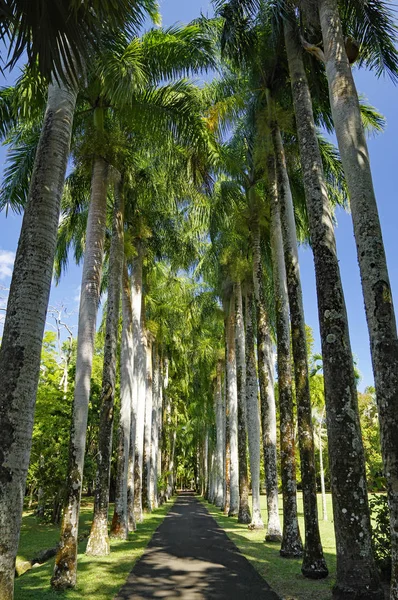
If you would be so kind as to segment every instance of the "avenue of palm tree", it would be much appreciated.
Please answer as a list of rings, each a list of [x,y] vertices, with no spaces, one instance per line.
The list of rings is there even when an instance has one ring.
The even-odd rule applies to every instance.
[[[79,521],[84,496],[93,496],[93,517],[86,548],[87,558],[110,555],[113,540],[132,541],[147,515],[172,499],[177,489],[193,489],[234,521],[262,534],[284,560],[301,558],[301,576],[311,581],[333,577],[332,598],[341,600],[398,600],[398,340],[393,301],[367,145],[367,134],[383,132],[385,118],[359,96],[351,70],[354,65],[398,81],[397,27],[391,3],[384,0],[213,0],[214,16],[164,28],[156,0],[64,0],[0,0],[0,41],[8,50],[0,65],[5,76],[24,64],[14,85],[0,89],[0,138],[10,151],[0,187],[0,208],[24,214],[8,297],[0,353],[0,600],[13,600],[15,571],[23,512],[34,504],[37,517],[61,526],[50,585],[60,593],[79,584]],[[334,232],[337,207],[351,211],[368,331],[375,387],[368,404],[358,392],[344,293]],[[48,306],[52,282],[67,281],[69,261],[83,265],[76,340],[61,313]],[[313,254],[322,356],[314,355],[304,308],[298,249],[307,243]],[[316,494],[322,491],[324,521],[326,517],[325,487],[331,492],[337,568],[331,573],[322,541]],[[370,491],[385,499],[387,574],[380,566]],[[45,332],[50,316],[56,314],[57,337]],[[298,491],[302,492],[304,529],[299,526]],[[267,512],[264,520],[259,502],[265,493]]]

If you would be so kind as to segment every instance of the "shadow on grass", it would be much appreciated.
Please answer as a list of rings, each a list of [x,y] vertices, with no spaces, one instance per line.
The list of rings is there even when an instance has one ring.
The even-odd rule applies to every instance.
[[[152,536],[174,504],[174,499],[152,513],[144,515],[144,522],[139,524],[136,532],[131,533],[127,541],[111,540],[111,554],[106,557],[89,557],[84,554],[87,543],[87,538],[79,544],[78,565],[78,580],[76,588],[61,593],[52,591],[50,583],[54,564],[54,560],[30,571],[15,581],[15,600],[53,600],[65,598],[65,600],[111,600],[126,580],[134,564],[143,553]],[[85,530],[89,529],[91,522],[91,506],[84,509],[79,525]],[[59,528],[56,528],[56,540],[58,542]]]
[[[280,544],[264,542],[265,530],[248,530],[247,525],[239,524],[236,518],[227,517],[218,509],[202,499],[209,512],[234,543],[260,574],[277,593],[285,600],[331,600],[331,589],[334,583],[336,567],[336,557],[331,543],[329,529],[333,526],[328,522],[326,526],[321,523],[321,530],[325,528],[325,536],[322,536],[324,544],[324,553],[329,569],[329,576],[322,580],[310,580],[304,577],[301,572],[301,559],[290,559],[282,558],[279,553]],[[266,513],[262,511],[263,519],[266,523]],[[301,531],[304,532],[303,523],[301,522]]]

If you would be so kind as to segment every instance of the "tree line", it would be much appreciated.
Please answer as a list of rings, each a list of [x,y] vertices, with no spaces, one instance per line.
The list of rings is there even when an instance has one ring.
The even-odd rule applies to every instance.
[[[115,505],[110,534],[125,539],[142,519],[143,501],[149,510],[173,493],[178,461],[183,479],[190,468],[211,501],[251,527],[263,527],[260,510],[260,455],[262,450],[267,501],[267,539],[281,542],[281,556],[303,556],[302,573],[309,579],[328,575],[319,532],[314,429],[314,388],[309,363],[297,244],[308,241],[314,256],[320,330],[330,480],[337,551],[336,599],[383,598],[372,547],[365,455],[375,447],[363,445],[355,372],[334,233],[334,208],[339,205],[351,207],[370,340],[382,457],[390,511],[392,558],[391,598],[397,598],[397,475],[397,330],[366,140],[366,131],[383,129],[383,116],[359,99],[350,65],[355,63],[397,79],[396,29],[391,9],[386,2],[322,0],[301,2],[241,0],[215,1],[215,18],[200,18],[188,25],[137,33],[147,15],[158,22],[157,4],[149,0],[127,0],[115,9],[113,2],[52,4],[44,1],[41,24],[22,2],[0,2],[1,37],[9,43],[9,69],[26,49],[29,64],[15,85],[0,93],[0,133],[12,148],[0,195],[0,205],[24,212],[7,307],[0,356],[1,408],[0,597],[12,598],[15,562],[29,463],[44,330],[52,276],[62,277],[70,254],[83,265],[67,468],[60,541],[51,584],[59,590],[76,585],[78,522],[83,480],[98,308],[101,292],[107,288],[106,318],[103,327],[103,365],[96,438],[96,484],[93,525],[86,551],[93,554],[109,553],[108,516],[112,453],[115,457]],[[305,525],[304,544],[297,524],[297,438]],[[284,521],[281,529],[278,510],[278,437]],[[217,72],[211,83],[198,86],[192,77]],[[318,130],[336,133],[339,152]],[[274,347],[277,360],[277,394],[274,385]],[[113,442],[116,387],[117,433]]]

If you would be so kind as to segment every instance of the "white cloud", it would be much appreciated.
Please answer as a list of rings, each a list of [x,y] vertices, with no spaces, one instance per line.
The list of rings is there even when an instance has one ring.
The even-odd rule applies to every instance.
[[[0,281],[11,277],[12,275],[13,268],[15,257],[15,252],[0,249]]]

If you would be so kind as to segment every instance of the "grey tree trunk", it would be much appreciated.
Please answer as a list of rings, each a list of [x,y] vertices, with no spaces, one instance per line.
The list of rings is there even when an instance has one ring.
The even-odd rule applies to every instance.
[[[109,554],[110,550],[108,531],[109,491],[112,450],[112,441],[116,376],[121,287],[124,257],[124,216],[123,183],[121,177],[115,186],[115,201],[109,262],[109,275],[106,326],[104,350],[104,360],[102,382],[101,407],[99,430],[99,441],[97,457],[97,463],[96,486],[94,502],[94,515],[87,546],[86,553],[95,556],[101,556]]]
[[[291,22],[285,21],[285,38],[295,111],[312,245],[314,256],[324,373],[330,467],[337,554],[337,580],[333,593],[335,599],[348,600],[361,597],[365,600],[383,598],[375,566],[371,544],[370,522],[363,450],[359,419],[356,388],[346,310],[335,243],[335,237],[314,120],[310,93],[303,62],[301,49]]]
[[[239,468],[239,505],[238,522],[249,524],[251,521],[251,517],[249,505],[249,486],[247,456],[247,430],[246,407],[246,365],[245,342],[245,333],[243,311],[242,291],[240,282],[235,284],[235,311],[236,333],[236,354],[237,376],[238,408],[238,446]]]
[[[318,431],[319,458],[320,464],[320,475],[321,485],[322,507],[322,521],[328,521],[327,507],[326,500],[325,477],[323,459],[323,446],[322,435],[323,427],[322,427],[324,415],[324,411],[323,410],[319,424]]]
[[[39,375],[42,343],[53,269],[62,192],[69,153],[72,128],[77,92],[63,85],[49,85],[47,105],[37,152],[14,265],[0,352],[0,387],[1,391],[0,410],[0,486],[0,536],[1,542],[0,565],[0,597],[9,600],[13,599],[13,587],[16,555],[18,546],[26,479],[30,455],[34,413]]]
[[[264,290],[263,269],[260,243],[261,245],[260,229],[257,220],[252,228],[253,260],[253,284],[257,315],[257,336],[258,370],[260,393],[262,428],[264,458],[266,477],[267,508],[268,516],[266,541],[282,541],[282,534],[279,516],[278,495],[277,458],[276,442],[277,438],[276,431],[276,413],[273,378],[272,344],[265,301]]]
[[[76,586],[77,567],[78,526],[82,485],[91,374],[95,339],[97,314],[100,294],[106,221],[108,166],[103,158],[95,157],[93,166],[91,194],[87,227],[79,313],[75,386],[71,433],[69,451],[69,459],[66,496],[59,544],[51,583],[57,590]]]
[[[357,91],[346,52],[337,0],[319,0],[319,10],[332,115],[342,162],[349,192],[351,209],[368,327],[379,417],[383,460],[389,498],[392,558],[391,598],[398,598],[398,388],[398,341],[395,314],[389,277],[366,139],[361,117]]]
[[[134,513],[136,522],[143,523],[142,497],[143,487],[143,466],[144,444],[145,403],[146,401],[146,345],[147,343],[145,333],[145,308],[144,297],[142,297],[141,307],[140,332],[140,336],[137,351],[137,360],[134,359],[134,375],[136,379],[137,401],[137,419],[135,445],[134,484]],[[135,367],[137,364],[137,372]]]
[[[217,507],[222,508],[224,501],[224,448],[225,444],[224,433],[224,412],[222,390],[222,362],[220,359],[217,363],[216,371],[215,392],[215,403],[216,425],[216,444],[214,465],[215,475],[215,487],[214,502]]]
[[[289,299],[296,396],[298,429],[303,497],[305,530],[305,541],[303,561],[301,570],[304,576],[315,579],[324,578],[329,574],[323,552],[319,529],[317,498],[314,435],[313,431],[305,323],[298,253],[298,248],[293,203],[281,134],[278,124],[275,120],[272,124],[272,133],[276,163],[280,212],[287,282],[287,290]]]
[[[120,367],[120,416],[118,432],[117,468],[115,505],[110,534],[112,538],[127,539],[129,530],[128,523],[127,500],[127,487],[131,425],[133,393],[133,337],[132,314],[132,304],[130,284],[126,260],[123,269],[122,302],[122,314],[123,318],[122,329]]]
[[[143,378],[144,364],[144,358],[141,346],[142,339],[141,320],[142,292],[142,273],[143,251],[141,242],[137,242],[136,247],[136,255],[133,260],[132,267],[132,283],[131,287],[132,309],[133,354],[133,393],[131,409],[131,423],[129,447],[129,455],[127,489],[128,525],[129,531],[135,531],[136,525],[134,507],[134,500],[135,492],[134,488],[135,466],[135,458],[137,423],[138,389],[138,383],[140,380],[140,390],[144,384]]]
[[[152,342],[153,342],[151,334],[147,331],[146,338],[147,342],[146,347],[146,386],[145,409],[144,444],[145,473],[146,487],[146,508],[151,512],[153,508],[154,496],[154,466],[152,453],[153,443],[152,433],[154,425],[153,418],[154,407],[153,386]]]
[[[277,346],[278,384],[279,396],[280,422],[281,473],[283,498],[283,535],[280,553],[283,557],[292,558],[303,555],[303,550],[298,521],[297,504],[296,465],[291,364],[289,307],[280,216],[280,208],[276,186],[275,173],[275,163],[271,159],[268,171],[271,196],[270,208],[271,216],[271,242],[275,303]]]
[[[260,498],[260,420],[256,366],[253,319],[253,295],[251,291],[246,293],[245,306],[246,336],[246,397],[247,419],[249,457],[252,492],[252,519],[250,527],[254,529],[262,529],[264,526],[261,515]]]
[[[228,516],[238,516],[239,510],[239,468],[238,445],[238,408],[237,385],[236,347],[235,338],[234,294],[231,294],[226,321],[226,344],[227,360],[226,364],[227,378],[228,427],[230,455],[230,500]]]
[[[158,508],[158,467],[159,433],[159,414],[160,392],[161,385],[160,380],[160,363],[159,348],[156,342],[153,346],[153,355],[152,359],[153,365],[152,403],[152,417],[151,440],[151,470],[152,504],[152,508]]]

